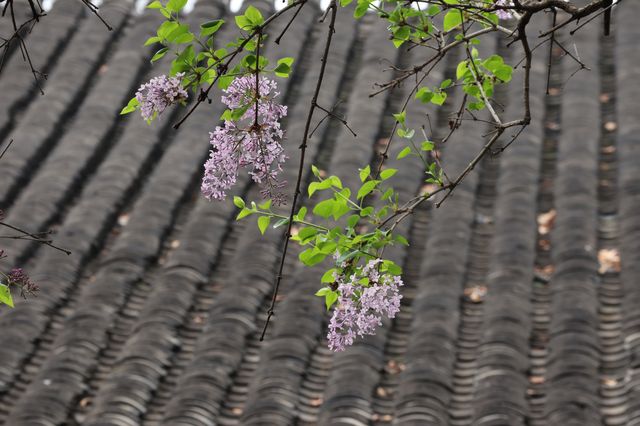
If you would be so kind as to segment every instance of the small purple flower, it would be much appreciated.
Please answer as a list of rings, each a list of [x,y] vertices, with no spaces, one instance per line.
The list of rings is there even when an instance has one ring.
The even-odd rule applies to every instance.
[[[210,135],[211,150],[209,159],[205,164],[205,172],[201,187],[202,194],[209,199],[224,199],[227,192],[236,182],[240,167],[250,168],[249,173],[254,181],[263,187],[262,196],[271,198],[276,205],[285,201],[279,190],[285,183],[278,180],[278,175],[286,158],[281,142],[284,136],[279,120],[286,115],[288,109],[273,100],[279,95],[276,83],[265,77],[259,77],[257,92],[255,75],[247,75],[235,79],[225,91],[222,100],[231,110],[245,110],[238,121],[225,120],[223,127],[218,125]]]
[[[339,295],[337,304],[329,323],[328,343],[331,350],[336,351],[342,351],[352,344],[357,336],[373,335],[377,327],[381,326],[383,316],[393,319],[400,309],[401,296],[398,289],[403,285],[401,277],[379,273],[377,266],[383,260],[375,259],[368,262],[361,270],[359,274],[351,275],[347,281],[343,277],[339,277],[337,281]],[[361,278],[366,278],[370,281],[366,285],[361,283]]]
[[[188,97],[188,93],[181,85],[181,80],[185,73],[180,73],[173,77],[168,77],[164,75],[152,78],[150,81],[141,85],[136,94],[136,98],[140,106],[141,114],[144,119],[148,121],[152,120],[156,115],[160,114],[168,107],[174,104],[185,102]]]

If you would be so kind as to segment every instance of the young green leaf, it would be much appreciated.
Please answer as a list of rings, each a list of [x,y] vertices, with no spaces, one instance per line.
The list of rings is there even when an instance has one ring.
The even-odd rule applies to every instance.
[[[13,308],[14,304],[12,296],[9,287],[3,284],[0,284],[0,303],[3,303]]]
[[[324,283],[332,283],[336,281],[335,274],[338,270],[337,268],[331,268],[325,272],[321,278],[321,282]]]
[[[167,9],[172,12],[176,13],[180,12],[187,2],[187,0],[169,0],[167,4]]]
[[[395,118],[398,123],[403,124],[405,123],[406,117],[406,111],[401,111],[403,112],[393,114],[394,119]]]
[[[371,180],[366,182],[365,182],[358,191],[357,195],[357,199],[361,199],[373,191],[380,181],[376,180]]]
[[[233,201],[235,206],[241,209],[242,209],[245,207],[245,203],[243,199],[242,198],[238,196],[234,196]]]
[[[361,182],[365,182],[365,181],[370,175],[370,167],[368,164],[366,167],[360,170],[359,175]]]
[[[328,293],[332,291],[329,287],[324,287],[320,289],[314,294],[317,296],[324,296]]]
[[[217,32],[224,23],[224,20],[220,19],[217,20],[209,21],[200,25],[201,31],[201,36],[204,37],[209,36]]]
[[[330,309],[333,304],[337,301],[338,297],[338,293],[333,291],[331,292],[326,294],[325,299],[325,303],[328,311]]]
[[[264,21],[264,19],[261,13],[258,9],[251,5],[246,9],[246,10],[244,14],[245,18],[247,18],[254,27],[261,25]]]
[[[238,215],[237,214],[236,220],[239,220],[243,218],[252,214],[253,214],[253,211],[245,207],[245,208],[242,209]]]
[[[390,168],[391,169],[386,169],[381,172],[380,175],[380,176],[382,180],[386,180],[390,178],[396,174],[398,170]]]
[[[257,223],[258,223],[258,227],[261,233],[261,234],[265,235],[264,234],[269,225],[271,220],[271,216],[261,216],[260,218],[259,216]]]
[[[443,29],[447,32],[461,25],[463,21],[461,11],[456,9],[450,9],[446,14],[444,18],[443,25]]]
[[[128,103],[121,111],[120,114],[123,115],[135,111],[139,104],[139,103],[136,97],[133,97]]]
[[[400,151],[397,156],[397,159],[400,159],[404,158],[411,153],[411,147],[406,147]]]
[[[291,71],[291,66],[294,60],[293,58],[289,57],[278,59],[276,68],[274,70],[276,76],[281,77],[288,77]]]
[[[162,58],[168,51],[169,50],[168,47],[164,47],[160,49],[152,56],[151,62],[155,62]]]

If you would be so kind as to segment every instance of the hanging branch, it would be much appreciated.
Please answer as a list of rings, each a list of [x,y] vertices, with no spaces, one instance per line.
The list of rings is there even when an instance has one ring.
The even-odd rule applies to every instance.
[[[329,55],[331,43],[335,32],[335,24],[337,12],[337,5],[336,0],[332,0],[328,7],[327,12],[331,15],[324,51],[321,60],[320,71],[305,124],[302,142],[299,147],[300,151],[300,157],[297,178],[286,231],[284,237],[284,245],[282,251],[278,270],[273,287],[273,291],[270,305],[267,313],[267,317],[260,338],[260,342],[264,339],[269,323],[273,315],[276,301],[283,272],[291,234],[291,230],[296,209],[298,198],[301,192],[302,177],[304,173],[305,157],[308,139],[312,120],[315,110],[318,106],[317,102],[324,78],[326,66]]]

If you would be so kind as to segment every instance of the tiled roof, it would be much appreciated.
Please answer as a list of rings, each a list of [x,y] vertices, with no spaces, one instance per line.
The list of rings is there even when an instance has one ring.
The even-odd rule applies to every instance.
[[[39,296],[0,310],[0,422],[9,426],[64,425],[446,425],[640,425],[640,51],[639,1],[624,1],[613,15],[617,33],[603,38],[598,23],[562,40],[591,69],[576,72],[577,62],[561,59],[562,49],[554,48],[547,96],[548,53],[537,54],[532,71],[532,125],[503,153],[486,157],[440,208],[427,204],[400,227],[412,244],[384,252],[405,268],[402,312],[371,337],[338,354],[328,351],[325,341],[327,313],[315,294],[323,267],[305,268],[298,264],[296,247],[287,261],[281,296],[264,343],[259,341],[282,243],[281,230],[270,230],[263,238],[250,218],[236,223],[232,202],[207,202],[199,193],[199,183],[208,149],[208,137],[223,109],[217,93],[176,132],[171,126],[181,112],[167,112],[149,127],[140,117],[117,114],[141,82],[166,71],[167,59],[150,68],[151,49],[141,47],[160,21],[153,13],[136,14],[130,0],[106,0],[100,11],[115,29],[110,33],[76,1],[57,0],[46,18],[26,40],[37,67],[48,74],[41,96],[18,50],[13,51],[0,74],[0,141],[15,140],[1,161],[0,202],[8,223],[35,231],[55,230],[55,243],[73,251],[72,255],[19,240],[2,240],[2,246],[42,287]],[[391,113],[398,111],[411,86],[369,98],[374,83],[389,80],[389,64],[407,65],[419,60],[419,49],[393,48],[383,22],[370,15],[357,22],[341,8],[320,103],[346,116],[357,137],[335,120],[325,120],[310,140],[306,158],[353,187],[359,182],[355,169],[369,163],[388,140]],[[295,162],[318,72],[327,24],[319,24],[320,9],[306,5],[278,48],[268,47],[268,57],[297,57],[293,77],[280,82],[281,96],[290,109],[285,124],[290,165]],[[462,170],[486,143],[481,124],[464,125],[441,149],[444,168],[451,176]],[[461,96],[453,94],[442,111],[415,103],[407,115],[409,125],[443,137],[448,131],[448,114]],[[419,160],[393,160],[403,147],[398,140],[391,146],[390,163],[399,165],[394,180],[404,198],[416,193],[424,180]],[[509,88],[497,90],[496,98],[509,118],[521,113],[521,76],[518,72]],[[221,2],[199,0],[187,20],[193,24],[231,14]],[[498,51],[512,64],[522,57],[502,40],[486,41],[482,54]],[[232,194],[258,200],[260,191],[242,175]],[[455,67],[455,54],[433,77],[436,82]],[[235,32],[231,25],[220,33],[221,40],[231,40]],[[287,167],[284,179],[294,183],[296,167]],[[541,17],[532,30],[549,27],[548,17]],[[267,12],[271,6],[264,1],[248,1]],[[0,20],[0,34],[7,33],[6,20]],[[278,35],[287,20],[271,30]]]

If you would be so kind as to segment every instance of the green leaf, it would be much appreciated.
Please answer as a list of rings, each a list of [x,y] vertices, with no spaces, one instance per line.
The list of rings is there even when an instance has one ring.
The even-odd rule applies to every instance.
[[[431,100],[432,103],[441,106],[445,101],[447,97],[447,93],[445,92],[434,92],[434,96]]]
[[[0,284],[0,302],[5,304],[13,308],[14,306],[13,300],[9,287],[3,284]]]
[[[157,36],[162,40],[166,39],[167,36],[173,31],[180,26],[177,22],[173,21],[165,21],[158,27],[157,32]]]
[[[243,199],[242,198],[238,196],[234,196],[233,201],[234,205],[239,208],[242,209],[245,207],[245,203]]]
[[[370,2],[367,0],[358,0],[358,3],[356,8],[355,9],[354,14],[354,18],[358,19],[365,15],[369,7]]]
[[[146,8],[151,9],[160,9],[164,7],[161,3],[160,1],[156,0],[146,6]]]
[[[353,0],[340,0],[340,5],[343,7],[345,7],[352,3]]]
[[[218,31],[225,21],[221,19],[210,21],[209,21],[200,25],[201,31],[201,36],[203,37],[211,35]]]
[[[401,275],[402,271],[402,268],[390,260],[384,260],[382,264],[382,268],[381,269],[382,271],[386,271],[392,274],[393,275]]]
[[[434,143],[429,141],[423,141],[421,145],[421,149],[424,151],[432,151],[434,148]]]
[[[433,92],[427,87],[422,87],[416,92],[415,99],[419,100],[424,103],[428,103],[431,99],[433,96]]]
[[[281,63],[282,64],[278,64],[276,68],[274,70],[274,74],[275,72],[276,76],[284,78],[288,77],[291,71],[291,69],[287,64]]]
[[[450,79],[446,79],[440,84],[440,88],[443,89],[445,89],[451,86],[452,82],[452,80]]]
[[[512,75],[513,69],[511,66],[504,64],[493,71],[494,75],[498,78],[504,82],[508,82],[512,79]]]
[[[498,55],[493,55],[488,58],[482,62],[482,65],[490,71],[492,72],[499,67],[504,64],[504,61],[502,57]]]
[[[302,244],[305,244],[319,232],[317,228],[311,227],[306,227],[302,229],[298,232],[297,236],[299,240]]]
[[[380,176],[382,180],[386,180],[390,178],[396,174],[397,173],[397,169],[389,168],[391,169],[386,169],[381,172],[380,175]]]
[[[336,281],[335,277],[334,276],[334,272],[336,272],[339,270],[336,268],[331,268],[325,272],[321,278],[321,283],[332,283]]]
[[[259,216],[257,223],[258,223],[258,227],[261,233],[261,234],[265,235],[264,234],[269,225],[271,220],[271,216],[261,216],[260,218]]]
[[[291,66],[294,62],[294,58],[290,57],[286,57],[278,60],[276,68],[274,70],[276,76],[281,77],[288,77],[291,71]]]
[[[185,24],[180,24],[172,30],[168,32],[166,36],[166,40],[173,43],[180,43],[182,39],[186,36],[191,35],[191,39],[193,39],[193,35],[189,31],[189,26]]]
[[[338,293],[332,291],[325,296],[325,303],[328,311],[330,309],[333,304],[337,301],[338,297]]]
[[[303,206],[304,207],[301,207],[296,216],[296,219],[300,221],[303,221],[306,215],[307,211],[307,207]]]
[[[238,215],[237,214],[236,220],[239,220],[254,213],[253,211],[245,207],[245,208],[242,209]]]
[[[395,238],[399,243],[405,245],[405,246],[409,246],[409,244],[408,240],[404,237],[400,235],[397,235]]]
[[[269,199],[264,202],[258,205],[259,208],[263,210],[267,210],[271,207],[272,203],[272,201],[273,200]]]
[[[360,170],[359,175],[361,182],[365,182],[365,181],[370,175],[370,167],[368,164],[365,168],[361,169]]]
[[[333,199],[330,199],[319,202],[313,209],[313,213],[317,215],[326,219],[332,215],[335,201]]]
[[[324,296],[328,293],[332,291],[329,287],[324,287],[320,289],[314,294],[317,296]]]
[[[239,29],[244,30],[248,30],[252,29],[253,25],[252,25],[251,21],[244,16],[242,15],[237,15],[239,16],[235,16],[235,22]]]
[[[361,199],[373,191],[380,181],[376,180],[371,180],[366,182],[365,182],[358,191],[357,195],[357,199]]]
[[[400,128],[402,129],[398,129],[398,135],[403,138],[410,139],[414,136],[415,132],[415,130],[413,129],[404,129]]]
[[[145,41],[144,46],[148,46],[156,43],[160,41],[160,38],[156,36],[151,36],[153,37],[150,37]]]
[[[313,266],[322,262],[326,258],[327,254],[319,252],[316,248],[310,248],[300,253],[299,258],[305,265],[309,266]]]
[[[332,213],[334,220],[337,220],[345,214],[349,212],[351,210],[347,204],[346,200],[342,199],[338,200],[334,202]]]
[[[254,26],[258,26],[262,24],[264,21],[264,19],[261,13],[258,9],[251,5],[246,9],[244,15]]]
[[[311,168],[312,172],[316,177],[320,177],[320,172],[318,168],[314,165],[312,165]]]
[[[321,190],[325,190],[331,187],[332,183],[331,184],[331,180],[327,179],[319,182],[313,182],[309,185],[308,189],[309,197],[311,197],[316,191]]]
[[[135,111],[139,103],[136,97],[133,97],[128,103],[121,111],[120,114],[123,115]]]
[[[342,183],[338,176],[333,175],[327,179],[330,183],[332,187],[333,186],[337,188],[342,189],[343,187]]]
[[[393,33],[393,43],[396,48],[400,47],[406,40],[408,40],[411,32],[410,28],[407,26],[401,26],[396,29]]]
[[[449,31],[461,25],[463,21],[462,19],[462,15],[460,11],[456,9],[452,9],[447,12],[444,18],[443,27],[444,31]]]
[[[157,61],[163,57],[168,51],[169,50],[168,47],[164,47],[160,49],[153,55],[153,56],[151,60],[152,63]]]
[[[402,150],[401,150],[399,154],[397,155],[397,159],[401,159],[405,157],[411,153],[411,149],[410,147],[406,147]]]
[[[361,210],[360,215],[360,216],[364,217],[368,217],[369,216],[373,213],[374,209],[374,207],[370,206],[367,207]]]
[[[456,73],[456,79],[460,80],[461,79],[468,73],[467,60],[462,60],[464,61],[459,62],[457,66]]]
[[[393,196],[394,192],[393,188],[388,188],[384,193],[381,198],[383,199],[381,200],[389,200]]]
[[[406,119],[406,111],[401,111],[403,112],[393,114],[393,116],[396,120],[398,122],[401,124],[404,124]]]
[[[182,8],[186,5],[187,1],[188,0],[169,0],[167,4],[167,9],[173,12],[177,13],[182,10]]]

